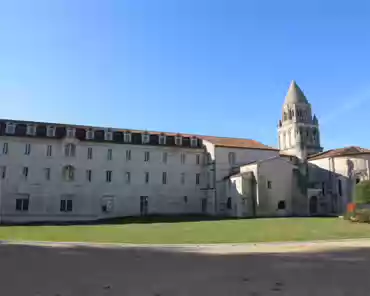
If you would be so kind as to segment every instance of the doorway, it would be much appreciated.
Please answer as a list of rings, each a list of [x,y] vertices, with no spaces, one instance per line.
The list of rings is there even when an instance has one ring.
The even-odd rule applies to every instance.
[[[207,198],[202,198],[201,203],[201,210],[203,214],[206,214],[207,212]]]
[[[146,216],[148,213],[148,196],[140,196],[140,215],[142,216]]]
[[[310,199],[309,203],[309,207],[310,215],[317,215],[318,213],[318,201],[317,196],[312,196]]]

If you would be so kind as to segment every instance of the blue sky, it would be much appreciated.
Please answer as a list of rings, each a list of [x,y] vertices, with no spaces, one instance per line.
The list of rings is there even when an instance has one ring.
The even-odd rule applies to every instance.
[[[211,135],[252,138],[270,145],[277,145],[276,129],[285,95],[291,80],[295,79],[306,94],[321,122],[322,143],[325,149],[350,145],[370,146],[367,130],[370,125],[370,1],[327,1],[194,0],[0,0],[0,117],[18,119],[203,134]]]

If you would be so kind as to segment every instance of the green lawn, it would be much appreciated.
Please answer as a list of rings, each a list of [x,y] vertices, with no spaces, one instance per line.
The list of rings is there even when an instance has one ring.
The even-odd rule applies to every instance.
[[[0,240],[7,240],[61,241],[87,242],[148,243],[166,244],[187,243],[230,243],[286,241],[297,241],[331,239],[358,238],[370,237],[370,225],[351,223],[338,218],[282,218],[278,219],[262,219],[185,222],[168,223],[99,225],[61,226],[0,226]]]

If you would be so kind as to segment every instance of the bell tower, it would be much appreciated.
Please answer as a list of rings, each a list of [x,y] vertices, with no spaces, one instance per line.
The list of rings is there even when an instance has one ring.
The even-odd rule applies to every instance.
[[[312,116],[311,106],[304,94],[295,81],[292,81],[286,96],[282,112],[282,119],[279,121],[278,128],[279,148],[282,153],[293,155],[303,160],[305,160],[309,155],[321,152],[323,150],[320,144],[320,136],[318,118],[314,115]]]

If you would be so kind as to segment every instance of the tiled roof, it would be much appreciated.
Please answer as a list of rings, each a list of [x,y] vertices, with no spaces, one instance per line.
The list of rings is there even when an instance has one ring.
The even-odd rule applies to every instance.
[[[197,136],[200,138],[204,140],[206,140],[218,147],[239,148],[261,149],[264,150],[273,150],[278,151],[278,149],[268,146],[265,145],[257,141],[249,139],[235,138],[218,137],[210,136]]]
[[[314,160],[319,159],[332,157],[336,157],[352,155],[361,154],[365,154],[370,153],[370,150],[361,147],[355,146],[349,146],[351,147],[346,147],[342,148],[329,150],[327,151],[312,155],[307,159],[310,160]]]

